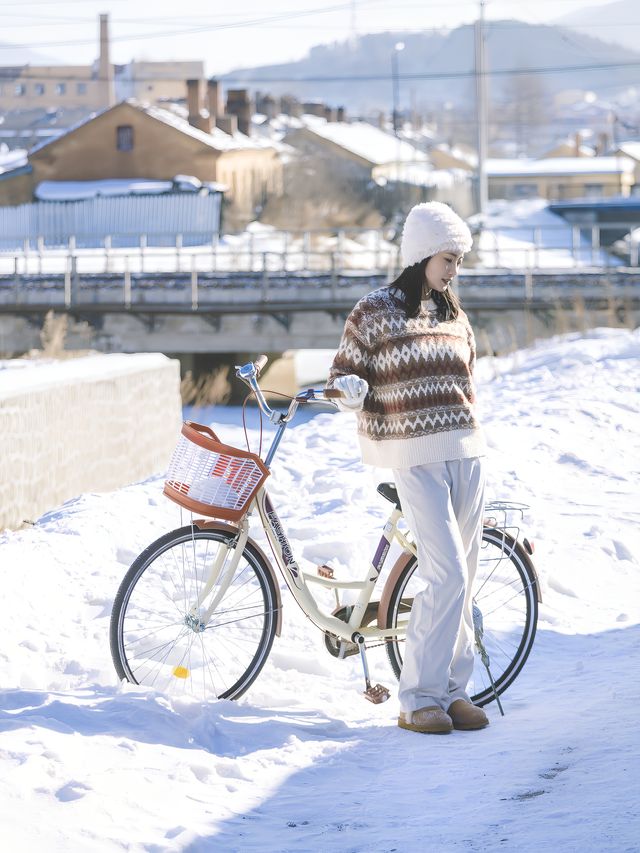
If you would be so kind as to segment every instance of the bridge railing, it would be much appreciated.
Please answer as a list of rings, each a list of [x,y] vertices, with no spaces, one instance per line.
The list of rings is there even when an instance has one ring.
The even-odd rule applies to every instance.
[[[83,274],[67,269],[62,275],[0,276],[0,313],[40,314],[47,310],[80,310],[83,315],[113,313],[166,314],[203,313],[208,315],[277,313],[286,314],[310,311],[344,312],[350,309],[360,297],[386,283],[389,277],[381,274],[274,273],[266,277],[259,273],[192,273],[118,274]],[[509,271],[463,270],[454,283],[468,310],[483,310],[562,305],[578,301],[585,305],[608,304],[640,305],[640,272],[629,268],[609,269],[586,268],[581,270]]]
[[[136,245],[122,246],[119,234],[107,235],[99,241],[86,235],[72,235],[64,246],[50,246],[40,237],[25,241],[20,250],[3,251],[0,237],[0,275],[24,276],[49,274],[62,275],[68,272],[85,274],[208,273],[260,273],[266,276],[272,273],[300,272],[338,274],[358,272],[383,274],[393,277],[401,268],[399,247],[388,230],[350,229],[311,231],[277,231],[265,228],[236,235],[140,233]],[[486,229],[475,237],[474,248],[464,261],[468,268],[519,270],[550,268],[585,268],[638,267],[640,255],[640,229],[629,223],[602,223],[595,225],[505,227]]]

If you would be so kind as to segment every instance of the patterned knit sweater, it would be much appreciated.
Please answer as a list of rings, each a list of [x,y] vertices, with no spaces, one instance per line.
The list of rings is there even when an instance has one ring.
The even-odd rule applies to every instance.
[[[434,301],[423,302],[418,316],[410,319],[387,287],[375,291],[360,299],[347,319],[340,345],[329,374],[329,386],[340,375],[355,374],[367,380],[369,392],[357,417],[359,438],[364,462],[380,467],[399,468],[484,455],[485,447],[483,435],[474,414],[475,395],[472,374],[475,358],[475,341],[467,316],[461,310],[456,320],[443,322],[437,319]]]

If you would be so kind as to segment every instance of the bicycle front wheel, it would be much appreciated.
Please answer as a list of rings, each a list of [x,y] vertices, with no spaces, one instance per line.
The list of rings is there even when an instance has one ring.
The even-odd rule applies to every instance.
[[[484,527],[478,568],[473,587],[474,621],[482,623],[482,641],[489,657],[491,673],[498,694],[503,693],[515,679],[524,665],[533,645],[538,617],[538,591],[535,571],[527,554],[519,543],[503,531],[494,528]],[[409,562],[399,577],[391,594],[386,628],[394,628],[408,622],[414,596],[424,587],[424,582],[416,576],[417,560],[414,556]],[[476,654],[473,674],[467,689],[473,703],[482,706],[492,701],[495,697],[488,674],[479,654]],[[387,651],[392,668],[398,679],[401,671],[403,639],[387,640]]]
[[[260,672],[271,649],[277,625],[277,596],[270,567],[250,544],[246,544],[234,572],[230,571],[235,536],[232,531],[199,528],[187,526],[166,534],[148,547],[132,564],[117,593],[111,615],[110,636],[111,653],[118,676],[133,683],[149,686],[170,694],[191,695],[199,699],[220,698],[236,699],[248,689]],[[207,609],[218,599],[210,616]]]

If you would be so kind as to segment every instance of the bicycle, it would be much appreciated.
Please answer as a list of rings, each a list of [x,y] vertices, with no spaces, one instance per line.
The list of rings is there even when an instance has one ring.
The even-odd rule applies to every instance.
[[[332,389],[306,390],[293,397],[285,413],[270,408],[257,379],[266,361],[266,356],[237,368],[236,373],[250,388],[261,410],[277,428],[264,462],[257,454],[222,444],[211,428],[186,421],[168,470],[163,493],[192,513],[192,522],[152,542],[130,566],[115,597],[110,624],[110,647],[118,677],[169,692],[189,693],[202,698],[238,699],[256,680],[282,627],[282,597],[272,562],[249,534],[249,517],[256,512],[286,586],[306,615],[324,634],[326,650],[338,660],[359,653],[365,680],[364,696],[376,704],[390,697],[388,688],[371,684],[365,650],[373,644],[385,644],[393,673],[398,679],[402,665],[402,646],[414,594],[422,583],[416,575],[417,553],[408,530],[403,529],[402,508],[393,483],[380,483],[377,491],[393,505],[378,545],[363,580],[339,581],[329,565],[318,566],[316,574],[301,569],[264,484],[281,440],[299,406],[334,399],[340,393]],[[540,588],[528,539],[518,540],[519,529],[507,524],[513,513],[522,517],[526,505],[499,501],[487,504],[479,568],[473,590],[473,620],[477,658],[470,689],[472,701],[481,706],[495,699],[503,713],[499,697],[518,676],[532,648],[536,631]],[[371,600],[393,542],[400,544],[401,552],[389,572],[379,599]],[[335,592],[336,605],[331,613],[322,611],[311,589],[314,584]],[[350,591],[356,600],[349,604],[340,602],[340,591]]]

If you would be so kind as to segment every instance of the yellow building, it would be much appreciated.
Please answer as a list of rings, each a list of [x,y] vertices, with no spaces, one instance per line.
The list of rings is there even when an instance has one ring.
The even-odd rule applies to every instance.
[[[640,184],[640,141],[628,141],[620,144],[618,146],[613,153],[615,156],[619,156],[631,158],[635,165],[635,173],[636,193]]]
[[[17,66],[0,68],[0,110],[5,111],[21,110],[84,107],[88,110],[104,108],[114,104],[113,66],[110,61],[109,48],[108,15],[99,15],[99,59],[93,65]]]
[[[200,60],[171,62],[132,61],[124,65],[113,66],[110,60],[109,26],[108,15],[99,15],[99,57],[95,63],[88,65],[42,65],[0,66],[0,111],[4,113],[17,111],[67,109],[85,109],[87,113],[114,105],[117,101],[133,98],[152,103],[183,99],[185,80],[204,78],[204,63]]]
[[[628,197],[635,182],[633,160],[623,156],[563,157],[559,156],[539,160],[521,159],[489,159],[486,163],[490,198],[511,199],[536,197],[556,201],[581,198],[602,198],[616,196]]]
[[[231,135],[215,127],[208,131],[195,127],[184,118],[167,110],[129,100],[107,109],[54,139],[32,149],[26,166],[0,174],[0,205],[14,205],[32,201],[38,184],[44,181],[92,181],[113,178],[140,178],[171,180],[177,175],[192,175],[204,182],[219,182],[228,187],[225,197],[229,204],[226,216],[229,226],[238,226],[254,217],[256,207],[262,205],[268,196],[282,193],[282,171],[279,152],[267,142],[253,139],[237,132]]]

